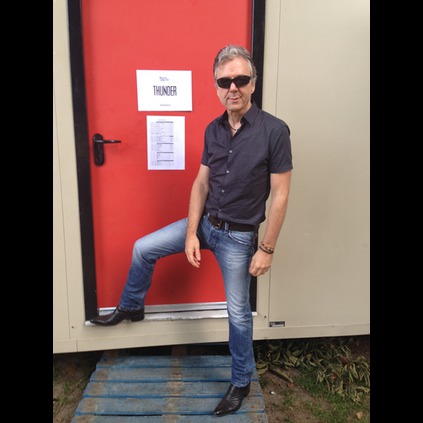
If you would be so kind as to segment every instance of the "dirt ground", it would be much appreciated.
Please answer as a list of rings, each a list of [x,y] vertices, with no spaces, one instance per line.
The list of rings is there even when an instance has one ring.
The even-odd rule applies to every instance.
[[[104,352],[90,352],[57,354],[53,354],[53,423],[70,423],[91,375],[103,353]],[[317,419],[310,410],[317,407],[324,409],[330,406],[325,399],[317,399],[309,394],[302,388],[294,383],[291,383],[268,371],[259,378],[262,389],[266,412],[269,423],[326,423],[326,421]],[[370,336],[361,336],[355,338],[353,353],[359,355],[364,355],[370,363]],[[361,422],[363,416],[359,412],[350,416],[343,423]],[[170,349],[169,353],[173,354],[187,351],[187,347],[182,347]],[[201,347],[190,346],[189,354],[196,354],[201,353]],[[297,369],[285,371],[294,381],[298,373]],[[368,422],[370,422],[370,416],[365,416]],[[217,354],[222,353],[216,350]]]

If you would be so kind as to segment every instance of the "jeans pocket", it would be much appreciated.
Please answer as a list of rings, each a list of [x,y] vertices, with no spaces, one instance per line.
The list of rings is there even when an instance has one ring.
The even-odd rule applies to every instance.
[[[230,239],[231,239],[236,242],[243,245],[250,246],[252,245],[254,238],[254,233],[253,231],[249,232],[231,231],[229,231],[228,235]]]

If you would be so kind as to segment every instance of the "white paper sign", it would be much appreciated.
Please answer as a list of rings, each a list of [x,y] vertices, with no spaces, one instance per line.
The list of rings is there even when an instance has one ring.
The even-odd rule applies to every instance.
[[[138,111],[192,111],[192,71],[152,70],[136,70],[138,107]]]
[[[148,166],[148,170],[185,170],[185,116],[147,116],[147,134]]]

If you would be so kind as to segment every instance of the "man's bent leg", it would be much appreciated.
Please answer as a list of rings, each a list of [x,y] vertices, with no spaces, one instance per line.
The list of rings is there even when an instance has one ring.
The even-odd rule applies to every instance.
[[[91,323],[107,326],[114,325],[125,319],[129,319],[132,321],[138,321],[144,319],[144,305],[145,297],[151,285],[151,281],[155,266],[157,260],[166,256],[184,251],[186,234],[187,219],[185,218],[147,235],[136,241],[134,245],[131,263],[126,282],[120,299],[120,303],[113,313],[91,319]]]

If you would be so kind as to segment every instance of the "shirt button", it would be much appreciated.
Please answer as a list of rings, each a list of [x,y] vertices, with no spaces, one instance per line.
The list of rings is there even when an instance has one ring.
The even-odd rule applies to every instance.
[[[232,150],[229,150],[230,155],[232,152]]]
[[[226,191],[223,189],[220,191],[223,193]]]
[[[226,170],[227,175],[229,173],[231,172],[228,170]]]

